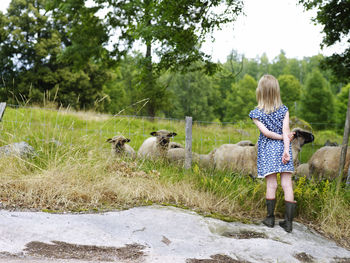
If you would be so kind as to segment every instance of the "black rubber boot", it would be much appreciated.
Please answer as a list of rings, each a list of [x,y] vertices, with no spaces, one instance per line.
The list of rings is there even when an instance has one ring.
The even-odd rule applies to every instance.
[[[292,224],[296,207],[296,202],[291,202],[285,201],[285,220],[280,222],[279,223],[279,224],[285,231],[289,233],[292,232],[293,226],[292,228]]]
[[[261,222],[264,224],[269,227],[274,227],[275,223],[275,218],[274,213],[276,200],[274,199],[266,199],[267,213],[267,217]]]

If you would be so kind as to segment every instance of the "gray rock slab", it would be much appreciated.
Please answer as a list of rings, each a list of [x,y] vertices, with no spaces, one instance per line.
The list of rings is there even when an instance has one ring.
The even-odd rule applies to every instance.
[[[350,251],[340,247],[334,242],[323,237],[299,223],[294,223],[293,233],[287,233],[277,225],[273,229],[260,225],[253,225],[234,222],[230,223],[215,219],[207,218],[190,211],[172,207],[154,206],[133,208],[128,210],[95,214],[54,214],[39,212],[15,212],[0,210],[0,262],[18,263],[23,262],[87,262],[81,258],[72,256],[71,258],[65,254],[65,258],[45,258],[35,255],[28,255],[28,248],[32,241],[40,244],[53,245],[58,241],[64,244],[71,244],[77,250],[91,246],[95,248],[121,248],[131,244],[140,244],[143,256],[132,259],[127,257],[115,257],[112,262],[147,262],[158,263],[196,262],[195,260],[206,259],[210,262],[226,262],[224,261],[209,261],[219,254],[238,262],[312,262],[341,262],[338,260],[350,260]],[[100,262],[107,261],[102,259],[90,258],[90,262]],[[299,261],[302,256],[310,261]]]

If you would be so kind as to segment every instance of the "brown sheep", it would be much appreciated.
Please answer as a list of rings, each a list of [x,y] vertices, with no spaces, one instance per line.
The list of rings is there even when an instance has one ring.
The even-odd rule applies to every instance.
[[[310,176],[314,176],[320,180],[323,179],[334,179],[338,174],[341,150],[341,146],[324,146],[316,151],[312,156],[308,162],[309,166],[309,172]],[[350,147],[348,147],[347,152],[345,164],[343,172],[346,175],[348,170],[350,161]]]
[[[141,158],[155,159],[156,158],[165,158],[167,154],[169,147],[170,139],[175,136],[178,135],[174,132],[170,132],[166,130],[158,130],[160,131],[155,131],[150,133],[153,137],[148,138],[143,142],[138,151],[138,157]]]
[[[105,141],[111,143],[111,151],[115,156],[122,157],[128,157],[134,159],[136,156],[136,154],[134,150],[130,145],[126,144],[126,143],[130,142],[130,139],[123,137],[125,136],[119,135],[117,136],[112,137],[114,138],[109,138]]]

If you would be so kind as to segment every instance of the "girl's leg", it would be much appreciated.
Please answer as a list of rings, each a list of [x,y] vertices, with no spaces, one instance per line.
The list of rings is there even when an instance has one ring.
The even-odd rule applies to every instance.
[[[294,197],[292,181],[292,174],[290,173],[281,173],[281,184],[284,191],[285,201],[285,220],[278,223],[287,232],[292,232],[293,227],[292,225],[295,211],[296,207],[296,202],[294,201]]]
[[[283,189],[284,193],[285,201],[290,202],[294,202],[294,197],[292,179],[292,173],[281,173],[281,185]]]
[[[276,174],[272,174],[265,177],[266,179],[266,187],[267,185],[266,194],[266,201],[267,213],[267,217],[261,222],[264,224],[269,227],[274,227],[275,223],[275,219],[274,212],[276,200],[275,199],[276,192],[277,186],[277,178]]]
[[[268,200],[275,199],[276,191],[278,185],[277,184],[277,178],[276,174],[271,174],[265,177],[266,181],[266,199]]]

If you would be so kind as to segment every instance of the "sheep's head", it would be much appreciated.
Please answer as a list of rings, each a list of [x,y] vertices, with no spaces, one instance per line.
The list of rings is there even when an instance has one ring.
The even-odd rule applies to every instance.
[[[155,131],[150,133],[151,135],[156,137],[157,139],[157,144],[161,146],[162,147],[167,148],[169,144],[171,138],[177,135],[175,132],[170,132],[166,130],[158,130],[160,131]]]
[[[297,142],[299,145],[299,147],[302,147],[304,144],[309,143],[314,141],[314,137],[312,133],[309,131],[304,130],[300,128],[294,128],[292,131],[295,133],[294,136],[293,142]]]
[[[115,136],[112,138],[107,139],[106,142],[108,142],[112,144],[112,148],[117,152],[121,151],[124,147],[124,144],[130,142],[130,139],[123,137],[125,136],[119,135],[117,136]]]
[[[295,168],[299,166],[298,153],[300,152],[301,148],[304,144],[309,143],[314,141],[314,137],[312,133],[309,131],[304,130],[300,128],[294,128],[292,131],[295,133],[294,136],[292,143],[293,161],[294,166]]]

